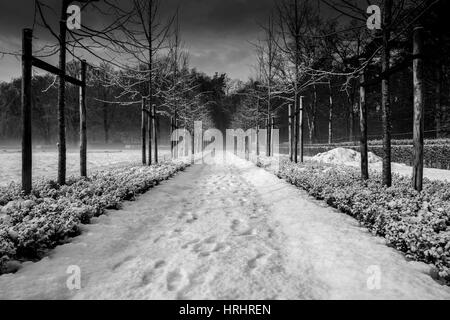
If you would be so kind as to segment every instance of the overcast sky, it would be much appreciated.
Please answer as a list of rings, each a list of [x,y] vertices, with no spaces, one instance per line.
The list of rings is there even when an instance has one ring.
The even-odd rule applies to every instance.
[[[161,4],[164,8],[164,12],[172,12],[180,5],[180,16],[182,39],[185,45],[189,49],[191,66],[210,75],[216,72],[225,72],[232,78],[247,79],[253,72],[252,66],[254,62],[254,48],[250,42],[255,41],[260,31],[257,22],[264,22],[271,11],[273,0],[162,0]],[[12,51],[19,52],[21,45],[21,32],[22,28],[33,26],[34,0],[18,0],[10,1],[0,0],[0,51]],[[0,59],[0,80],[9,80],[13,77],[20,77],[20,61],[16,58],[7,56]],[[60,0],[41,0],[45,3],[51,5],[59,12]],[[43,41],[51,39],[50,35],[39,31],[38,37]]]

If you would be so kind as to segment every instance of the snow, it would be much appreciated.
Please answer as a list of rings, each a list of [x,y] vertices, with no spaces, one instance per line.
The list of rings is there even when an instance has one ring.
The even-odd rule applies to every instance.
[[[311,158],[312,161],[332,164],[343,165],[357,163],[359,164],[361,160],[361,155],[359,152],[349,149],[341,148],[337,148],[327,152],[319,154]],[[381,158],[370,152],[369,151],[368,156],[369,163],[375,163],[383,161]]]
[[[111,166],[126,163],[140,163],[142,155],[140,150],[118,150],[114,151],[104,150],[88,151],[88,171],[93,171],[101,169]],[[8,151],[4,150],[0,152],[0,186],[4,186],[14,182],[19,182],[21,178],[21,155],[20,151]],[[56,179],[57,173],[57,161],[58,157],[56,151],[37,151],[33,153],[33,178],[45,178]],[[79,151],[69,151],[67,154],[67,172],[68,176],[75,175],[79,175]],[[162,152],[161,158],[167,155],[167,152]]]
[[[135,202],[126,203],[122,211],[111,211],[91,225],[83,227],[85,232],[71,242],[53,250],[48,257],[36,263],[27,263],[17,274],[0,276],[0,299],[261,299],[450,299],[450,288],[439,285],[429,276],[430,268],[425,264],[408,262],[402,254],[387,246],[382,239],[374,237],[358,225],[355,220],[309,198],[306,193],[248,162],[229,156],[226,164],[195,165],[142,196]],[[69,290],[66,285],[68,266],[80,266],[81,274],[81,290]],[[373,270],[381,273],[379,290],[369,286]]]
[[[314,157],[305,157],[305,160],[310,161],[355,167],[360,168],[360,153],[353,150],[342,148],[337,148],[321,154],[319,154]],[[429,168],[424,168],[424,177],[433,180],[447,181],[450,182],[450,170],[435,169]],[[412,176],[413,168],[404,164],[392,163],[392,172],[404,176]],[[369,151],[369,169],[378,172],[382,172],[382,159]]]

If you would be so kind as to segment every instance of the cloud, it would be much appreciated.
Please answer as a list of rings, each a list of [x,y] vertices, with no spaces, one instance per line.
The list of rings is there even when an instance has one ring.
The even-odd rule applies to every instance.
[[[161,12],[166,17],[174,13],[179,7],[182,40],[191,53],[191,66],[207,73],[226,72],[233,78],[240,78],[244,80],[252,73],[251,65],[254,53],[253,48],[249,41],[254,41],[260,31],[257,22],[263,22],[270,13],[273,0],[161,0]],[[17,0],[13,1],[0,1],[0,50],[13,51],[19,51],[21,46],[21,29],[33,26],[34,6],[32,0]],[[0,80],[7,80],[20,75],[20,64],[14,59],[0,59]],[[57,30],[57,12],[59,12],[60,0],[41,0],[53,8],[56,12],[46,9],[49,23]],[[54,41],[49,33],[41,31],[36,32],[41,42]],[[92,13],[88,12],[85,16],[90,22],[101,23]]]

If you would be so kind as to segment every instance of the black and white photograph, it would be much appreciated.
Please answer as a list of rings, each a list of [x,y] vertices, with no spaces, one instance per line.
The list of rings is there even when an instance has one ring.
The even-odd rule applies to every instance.
[[[0,0],[0,300],[113,300],[167,302],[165,319],[251,318],[268,319],[278,314],[277,302],[336,301],[450,300],[450,26],[450,1],[434,0]]]

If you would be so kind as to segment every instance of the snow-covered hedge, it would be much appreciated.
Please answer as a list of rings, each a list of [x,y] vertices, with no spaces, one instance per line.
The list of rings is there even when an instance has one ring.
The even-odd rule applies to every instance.
[[[361,181],[359,171],[353,168],[314,163],[296,164],[283,160],[280,165],[278,176],[297,186],[306,190],[309,194],[354,217],[375,234],[386,238],[389,243],[397,249],[405,253],[408,258],[432,264],[436,266],[440,278],[450,282],[450,183],[426,180],[423,192],[419,193],[412,189],[410,179],[400,176],[394,176],[394,187],[388,188],[382,186],[380,173],[371,172],[372,179],[366,182]],[[262,159],[258,165],[265,167],[267,163]]]
[[[181,161],[176,162],[168,162],[151,166],[123,166],[97,172],[87,179],[74,178],[69,180],[67,186],[60,186],[52,181],[44,180],[35,182],[33,194],[25,197],[21,194],[19,185],[12,185],[7,188],[0,188],[0,273],[11,271],[11,261],[20,260],[39,259],[46,250],[53,248],[73,236],[79,234],[79,224],[89,224],[91,218],[102,215],[108,209],[118,209],[122,201],[134,200],[137,195],[144,193],[161,181],[169,178],[177,172],[185,169],[189,165]]]
[[[352,142],[347,142],[327,144],[319,144],[305,145],[308,146],[312,146],[331,147],[335,148],[340,147],[355,147],[359,146],[359,141],[354,141]],[[424,145],[446,145],[444,144],[450,145],[450,139],[428,139],[424,140]],[[391,145],[408,145],[413,146],[413,139],[402,139],[400,140],[391,140]],[[369,140],[368,142],[369,146],[383,146],[383,140]]]

